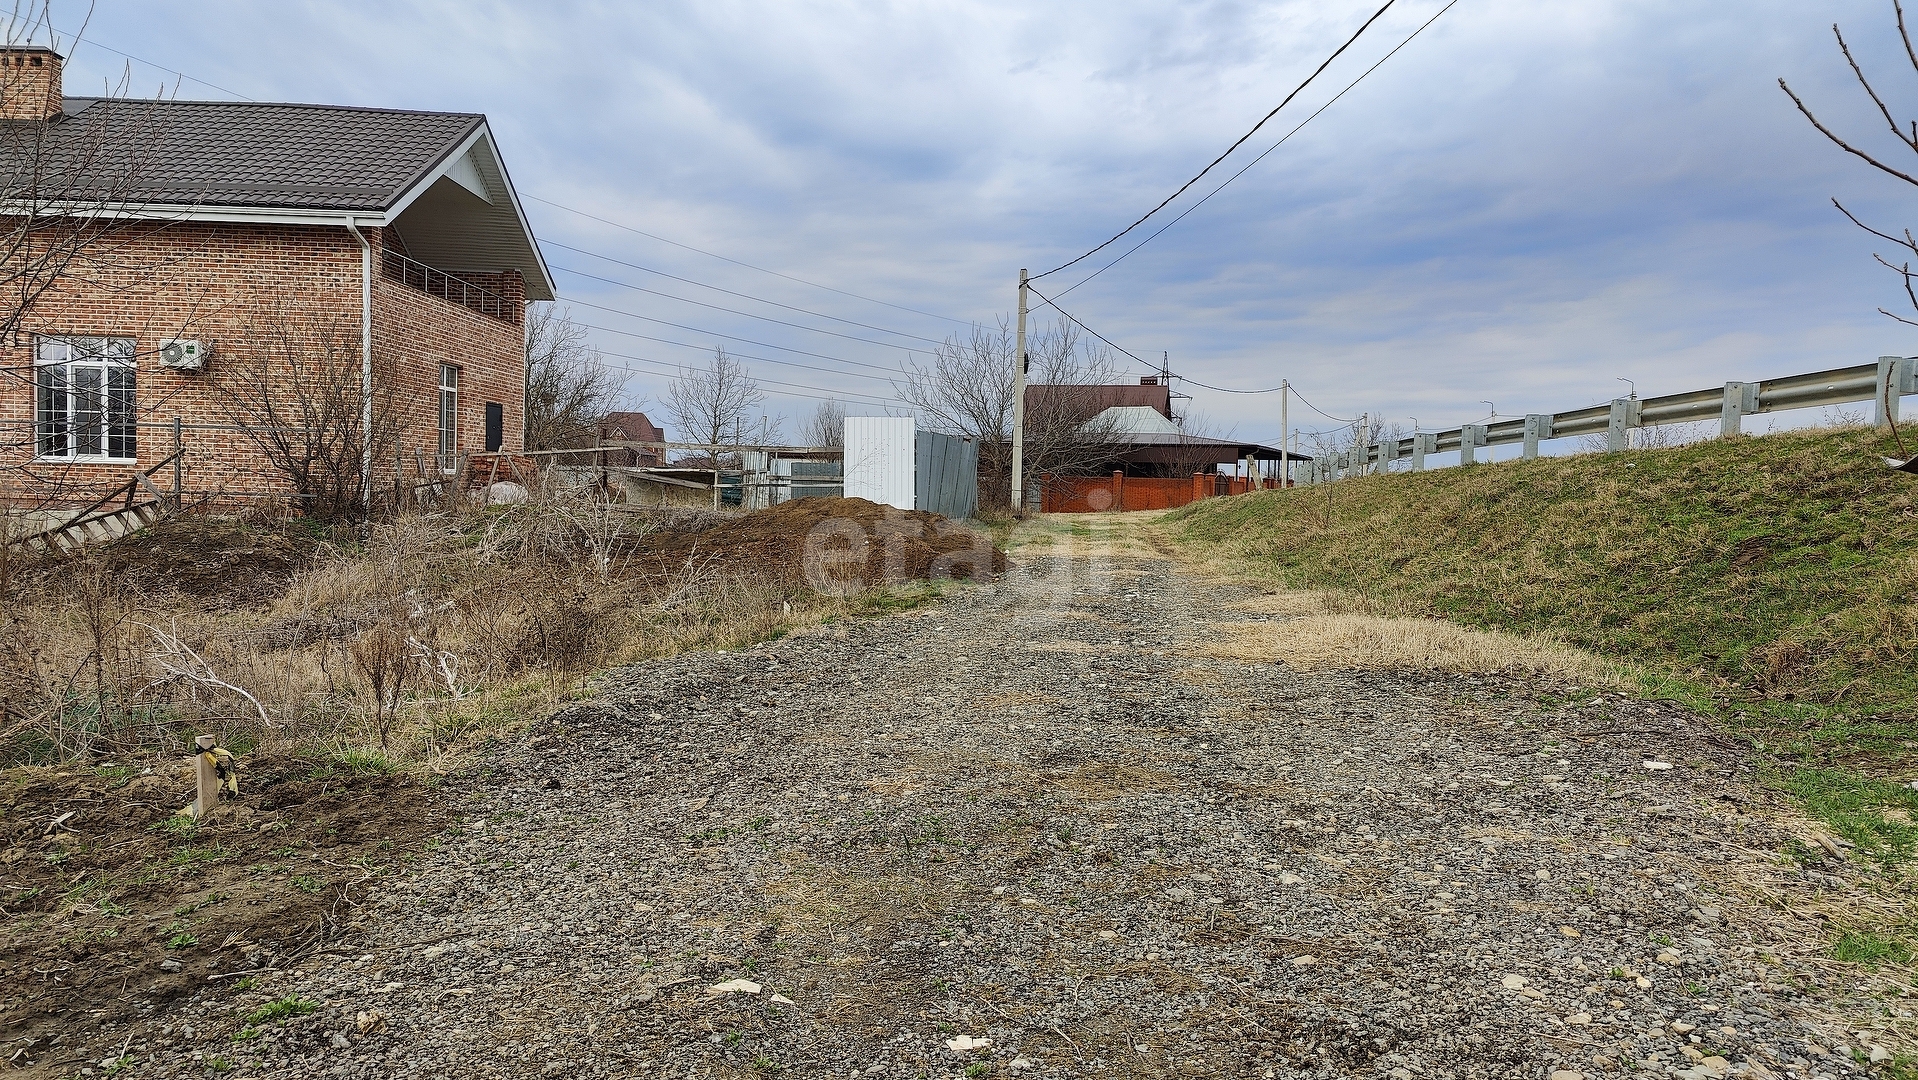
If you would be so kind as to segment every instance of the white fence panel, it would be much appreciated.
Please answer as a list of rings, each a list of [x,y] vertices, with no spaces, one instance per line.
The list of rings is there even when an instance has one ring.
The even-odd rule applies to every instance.
[[[915,509],[915,420],[911,417],[867,417],[847,416],[844,422],[844,493],[846,498],[860,498],[906,510]]]

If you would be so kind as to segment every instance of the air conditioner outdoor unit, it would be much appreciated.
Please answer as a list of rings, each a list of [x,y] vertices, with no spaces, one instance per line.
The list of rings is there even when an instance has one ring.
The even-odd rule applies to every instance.
[[[166,339],[161,342],[159,352],[160,364],[164,367],[185,371],[197,372],[204,369],[205,354],[200,342],[194,340],[174,339]]]

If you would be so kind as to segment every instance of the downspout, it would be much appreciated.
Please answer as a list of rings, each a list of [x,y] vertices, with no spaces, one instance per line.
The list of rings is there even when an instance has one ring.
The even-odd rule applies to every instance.
[[[371,337],[372,293],[372,263],[370,243],[359,230],[354,219],[349,217],[344,220],[344,226],[358,242],[362,249],[361,350],[362,385],[361,389],[362,425],[361,499],[370,509],[372,485],[373,421],[373,403]]]

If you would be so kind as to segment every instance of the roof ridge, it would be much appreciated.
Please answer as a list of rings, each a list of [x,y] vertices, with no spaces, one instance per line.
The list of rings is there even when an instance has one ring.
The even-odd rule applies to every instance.
[[[263,107],[289,108],[344,112],[355,112],[485,119],[485,113],[416,109],[408,109],[378,106],[361,106],[303,102],[257,101],[118,97],[106,97],[95,95],[64,95],[63,101],[76,101],[118,103],[131,103],[145,105],[202,105],[240,108]]]

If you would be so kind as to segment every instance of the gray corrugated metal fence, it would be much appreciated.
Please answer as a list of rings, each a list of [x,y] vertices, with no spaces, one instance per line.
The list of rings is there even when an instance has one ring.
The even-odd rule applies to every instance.
[[[916,472],[915,509],[930,511],[955,520],[963,520],[973,517],[977,508],[978,447],[974,440],[935,432],[919,431],[916,437]]]

